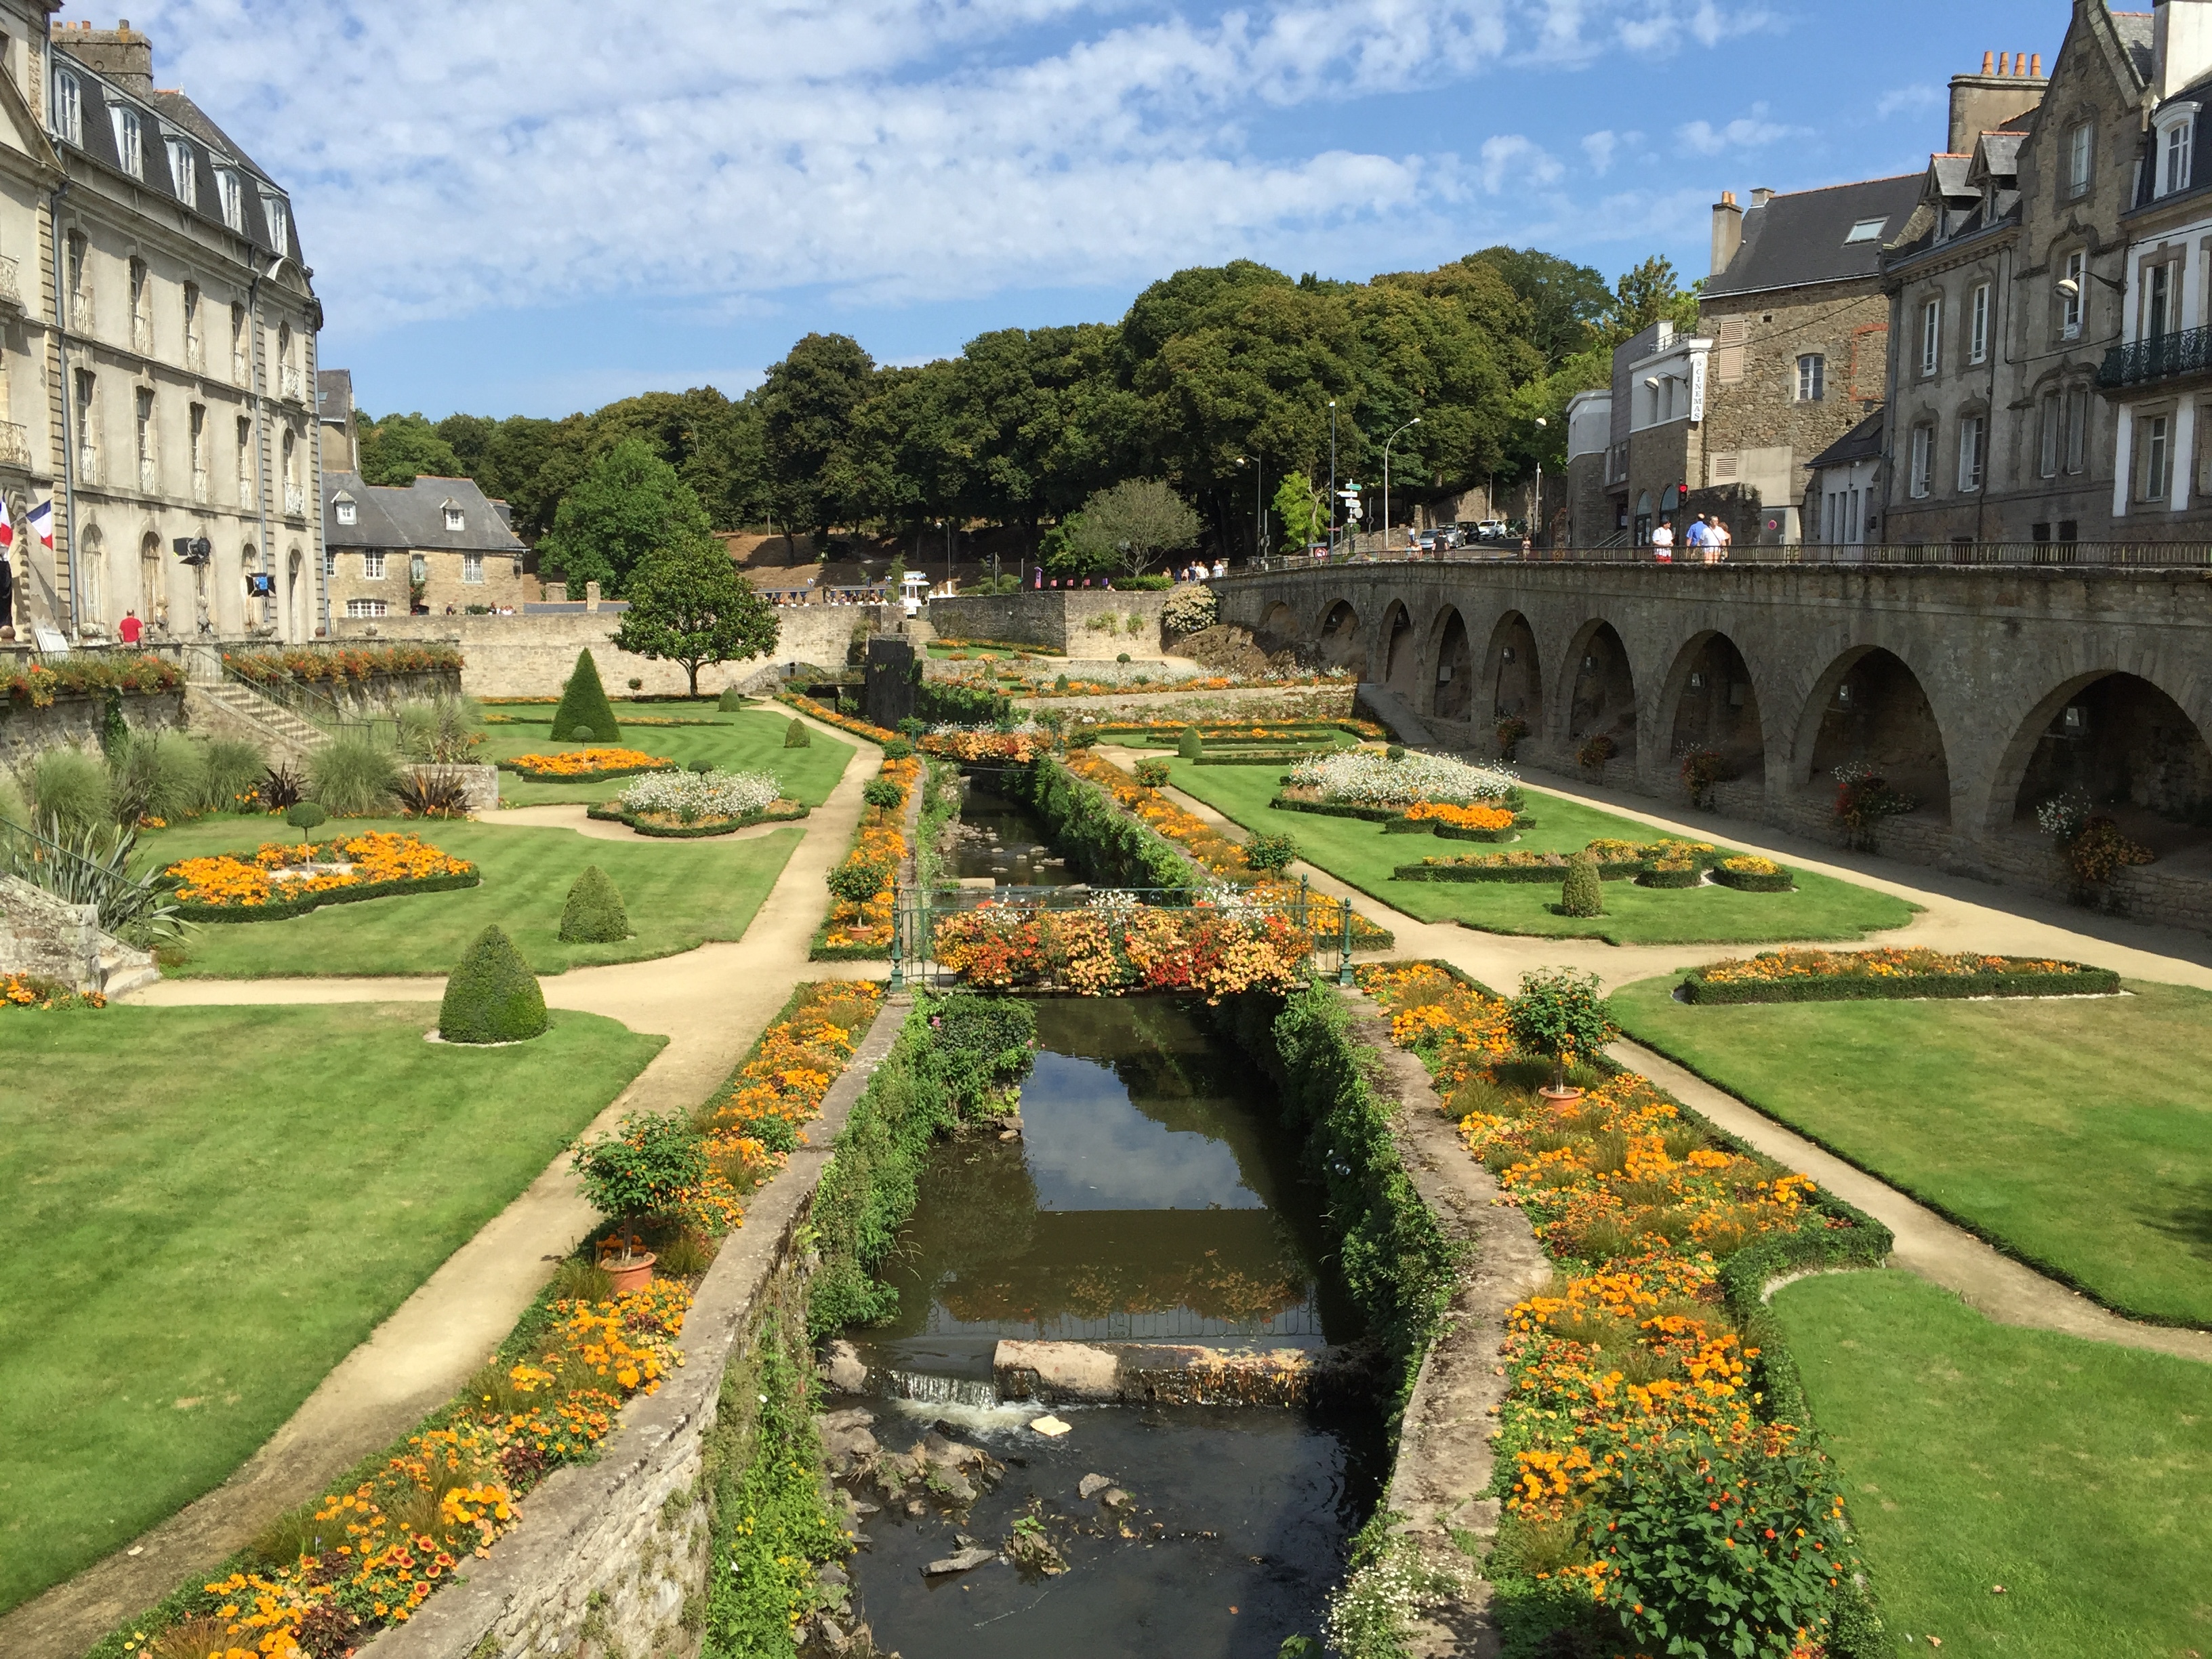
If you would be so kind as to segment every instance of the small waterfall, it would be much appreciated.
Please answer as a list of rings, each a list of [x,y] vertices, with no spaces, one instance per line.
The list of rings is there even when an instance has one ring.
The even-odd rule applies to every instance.
[[[956,1406],[984,1410],[995,1409],[1002,1404],[994,1382],[988,1379],[967,1378],[884,1368],[873,1372],[871,1382],[888,1396],[927,1404]]]

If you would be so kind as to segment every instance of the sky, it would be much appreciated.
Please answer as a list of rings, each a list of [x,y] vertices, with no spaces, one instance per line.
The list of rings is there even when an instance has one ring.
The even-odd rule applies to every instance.
[[[1178,269],[1243,258],[1336,279],[1434,266],[1498,242],[1541,247],[1613,275],[1656,252],[1691,279],[1709,264],[1710,208],[1722,189],[1795,189],[1920,170],[1943,143],[1947,81],[1998,50],[2056,53],[2070,9],[2062,0],[1297,0],[1229,5],[1147,0],[135,0],[131,23],[153,37],[157,86],[182,88],[292,196],[298,232],[326,313],[319,362],[352,369],[364,409],[557,416],[642,391],[711,385],[737,397],[807,331],[850,333],[881,362],[926,362],[989,329],[1116,319],[1143,286]],[[61,17],[113,26],[75,0]]]

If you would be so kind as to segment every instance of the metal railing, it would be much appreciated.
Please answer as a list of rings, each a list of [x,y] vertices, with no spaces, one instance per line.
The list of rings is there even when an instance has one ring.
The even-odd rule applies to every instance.
[[[2136,342],[2115,345],[2108,352],[2097,377],[2099,386],[2108,389],[2124,388],[2160,380],[2212,370],[2212,328],[2198,327],[2151,337]]]
[[[1889,545],[1804,544],[1793,546],[1733,545],[1723,556],[1711,559],[1678,544],[1667,562],[1657,560],[1651,548],[1624,545],[1534,549],[1526,554],[1505,544],[1479,544],[1433,552],[1415,552],[1401,548],[1353,554],[1343,547],[1329,556],[1293,554],[1265,556],[1230,573],[1279,572],[1386,563],[1471,565],[1570,564],[1640,565],[1678,573],[1747,566],[1900,567],[2062,566],[2081,568],[2193,568],[2212,566],[2212,544],[2174,542],[2028,542],[1919,543]]]
[[[70,295],[70,326],[73,332],[87,335],[94,331],[95,319],[94,307],[90,290],[82,290]]]
[[[140,489],[146,493],[156,493],[158,489],[158,461],[151,454],[142,454],[138,459],[138,474]]]
[[[143,314],[134,313],[131,321],[131,343],[133,350],[143,356],[153,356],[153,332],[150,319]]]
[[[289,516],[303,516],[306,511],[306,494],[301,485],[288,482],[283,489],[284,511]]]
[[[205,468],[194,468],[192,474],[191,488],[192,498],[198,504],[207,504],[210,499],[210,475]]]
[[[222,668],[225,678],[289,710],[329,735],[362,734],[398,750],[401,731],[397,715],[365,714],[350,709],[319,687],[295,678],[265,681],[246,678],[226,659]]]
[[[301,369],[297,364],[285,363],[281,366],[280,377],[281,396],[287,400],[301,401],[304,396],[304,381]]]
[[[98,486],[103,483],[100,453],[96,446],[83,442],[78,446],[76,482],[81,484]]]

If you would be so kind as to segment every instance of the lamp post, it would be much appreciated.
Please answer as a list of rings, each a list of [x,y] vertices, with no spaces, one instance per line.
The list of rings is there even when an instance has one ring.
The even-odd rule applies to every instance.
[[[1262,482],[1264,472],[1264,454],[1257,453],[1252,458],[1238,456],[1236,463],[1241,469],[1249,462],[1255,469],[1255,562],[1265,557],[1265,521],[1262,503]]]
[[[1391,517],[1389,508],[1389,472],[1390,448],[1395,438],[1412,427],[1421,423],[1421,417],[1416,416],[1390,434],[1385,444],[1383,453],[1383,495],[1382,530],[1384,539],[1384,550],[1387,554],[1391,529]]]
[[[1540,522],[1541,510],[1541,464],[1540,449],[1537,458],[1535,471],[1535,497],[1532,510],[1529,540],[1533,549],[1535,543],[1535,532]],[[1535,425],[1540,428],[1547,428],[1548,423],[1547,418],[1535,417]]]
[[[1335,521],[1337,510],[1336,483],[1336,400],[1331,399],[1328,404],[1330,425],[1330,475],[1328,499],[1330,508],[1328,528],[1328,552],[1333,559],[1334,549]]]

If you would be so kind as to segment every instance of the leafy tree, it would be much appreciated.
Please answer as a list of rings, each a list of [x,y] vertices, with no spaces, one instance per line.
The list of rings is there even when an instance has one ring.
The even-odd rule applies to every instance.
[[[1197,514],[1164,481],[1138,478],[1116,484],[1090,496],[1082,513],[1078,552],[1085,561],[1113,565],[1139,576],[1164,555],[1195,545],[1202,526]]]
[[[1461,265],[1486,267],[1510,287],[1524,308],[1523,333],[1547,373],[1577,353],[1589,349],[1613,306],[1613,295],[1595,268],[1575,264],[1535,249],[1515,250],[1500,245],[1468,257]]]
[[[1518,1051],[1550,1059],[1553,1063],[1554,1087],[1563,1087],[1565,1068],[1599,1053],[1617,1034],[1595,974],[1560,969],[1524,972],[1520,993],[1507,1004],[1508,1030]]]
[[[1273,501],[1273,512],[1284,526],[1284,546],[1302,549],[1323,538],[1331,519],[1324,491],[1302,471],[1294,471],[1284,477]]]
[[[540,545],[542,568],[576,587],[596,579],[608,596],[624,595],[629,574],[651,553],[708,538],[710,525],[696,495],[641,439],[631,437],[614,445],[561,501],[552,531]]]
[[[769,654],[778,639],[779,623],[772,609],[738,572],[725,546],[712,536],[702,536],[647,555],[633,573],[627,592],[629,603],[614,641],[617,647],[649,659],[675,661],[685,667],[690,696],[696,698],[701,666]]]
[[[1703,289],[1703,278],[1685,292],[1677,287],[1677,274],[1668,259],[1655,255],[1622,274],[1616,283],[1613,300],[1606,319],[1604,343],[1609,347],[1625,343],[1657,321],[1671,321],[1679,331],[1692,331],[1696,326],[1698,298]]]
[[[392,415],[373,422],[357,416],[362,475],[364,483],[384,486],[406,486],[420,476],[464,477],[462,463],[452,447],[421,413]]]
[[[843,520],[856,488],[852,444],[854,414],[869,392],[876,373],[873,360],[855,341],[843,335],[809,334],[795,343],[784,359],[771,368],[756,397],[763,424],[763,451],[775,505],[788,528],[801,526],[825,534],[831,524]]]

